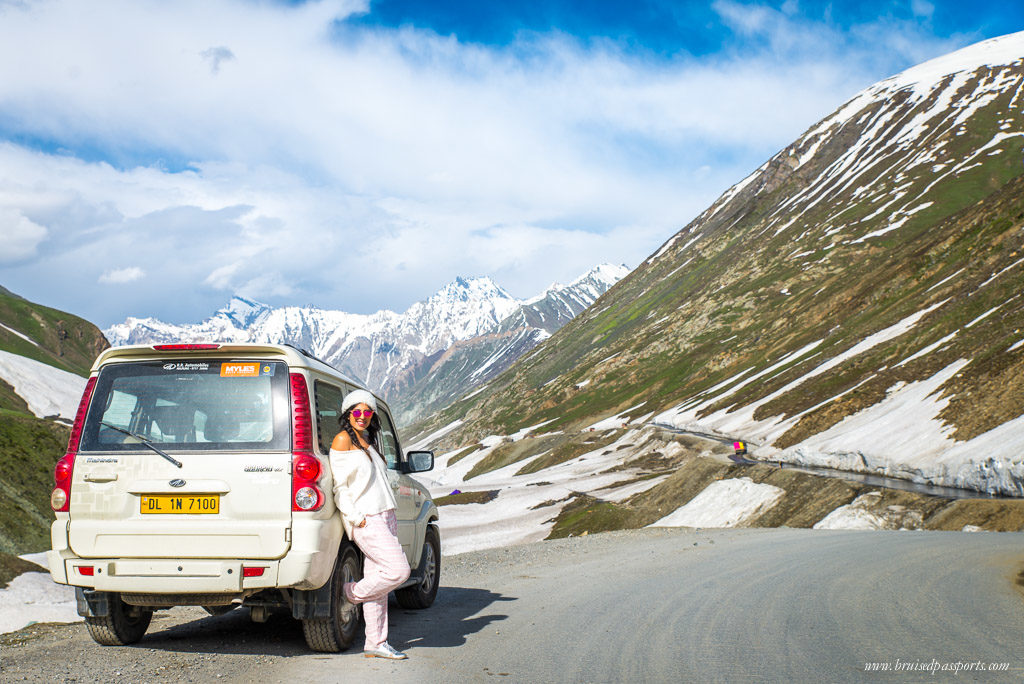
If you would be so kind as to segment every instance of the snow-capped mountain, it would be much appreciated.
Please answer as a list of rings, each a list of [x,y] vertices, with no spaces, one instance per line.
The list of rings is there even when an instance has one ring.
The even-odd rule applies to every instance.
[[[185,340],[208,341],[256,341],[293,344],[308,351],[401,404],[401,388],[410,388],[429,374],[429,365],[454,345],[501,333],[503,327],[519,330],[528,327],[544,333],[531,335],[532,344],[516,346],[524,352],[583,310],[602,293],[629,272],[625,266],[600,265],[569,285],[552,285],[545,293],[525,301],[519,301],[487,277],[454,280],[425,301],[417,302],[402,314],[386,310],[364,315],[306,307],[275,308],[236,296],[227,306],[199,324],[172,325],[150,318],[131,318],[105,331],[112,344],[147,344]],[[451,386],[451,400],[492,375],[485,372],[472,376],[470,371],[463,380],[471,384],[456,383]],[[409,417],[417,412],[414,402],[406,404]],[[509,364],[515,353],[508,352]],[[512,326],[510,318],[521,321]]]
[[[523,355],[545,340],[592,304],[613,284],[625,277],[629,271],[625,267],[603,264],[567,285],[554,283],[541,294],[527,300],[499,321],[498,325],[485,333],[456,341],[436,353],[427,355],[395,378],[391,386],[399,422],[411,422],[460,398],[504,371]]]
[[[747,441],[757,456],[777,461],[830,466],[995,492],[1024,494],[1024,318],[1024,32],[980,43],[913,68],[867,88],[737,184],[585,312],[544,343],[543,354],[529,353],[468,403],[456,402],[424,427],[437,429],[470,415],[441,438],[440,446],[464,447],[483,437],[543,425],[538,434],[604,423],[652,422]]]

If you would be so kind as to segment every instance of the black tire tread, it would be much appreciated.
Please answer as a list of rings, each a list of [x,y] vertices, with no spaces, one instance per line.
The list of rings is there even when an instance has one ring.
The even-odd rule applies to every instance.
[[[343,650],[341,645],[336,637],[330,618],[312,618],[302,620],[303,634],[308,647],[313,651],[333,653]]]
[[[116,594],[111,597],[110,615],[101,617],[86,617],[85,622],[90,635],[96,643],[106,646],[122,646],[132,644],[140,641],[149,625],[152,617],[152,611],[142,611],[138,618],[132,620],[127,617],[125,605]]]
[[[359,619],[351,634],[346,635],[341,632],[337,617],[332,604],[332,615],[324,618],[310,618],[301,620],[305,641],[310,649],[318,652],[335,653],[345,650],[355,638],[358,632]],[[343,562],[346,557],[354,557],[356,574],[357,578],[361,576],[361,564],[359,555],[354,544],[345,541],[339,550],[334,572],[331,581],[335,583],[334,591],[340,592],[343,579]]]
[[[424,548],[429,544],[433,544],[435,562],[437,566],[434,577],[434,586],[426,592],[422,591],[422,585],[418,581],[415,585],[402,589],[396,590],[394,594],[399,606],[403,608],[416,610],[428,608],[433,604],[440,582],[441,563],[440,548],[440,537],[435,527],[431,524],[427,529],[424,542]],[[425,559],[420,559],[422,564]]]

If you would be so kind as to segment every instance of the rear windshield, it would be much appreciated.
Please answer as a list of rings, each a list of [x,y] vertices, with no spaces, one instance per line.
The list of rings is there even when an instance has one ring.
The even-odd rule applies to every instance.
[[[284,451],[291,447],[287,365],[279,362],[204,360],[139,362],[108,365],[100,371],[83,432],[80,451],[131,451],[143,449],[140,438],[151,441],[166,450],[211,450]]]

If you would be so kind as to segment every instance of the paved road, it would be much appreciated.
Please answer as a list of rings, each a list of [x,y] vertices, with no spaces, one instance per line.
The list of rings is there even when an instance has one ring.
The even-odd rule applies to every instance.
[[[56,680],[120,673],[133,681],[257,681],[266,682],[454,681],[567,682],[644,681],[1020,681],[1024,675],[1024,599],[1013,583],[1024,566],[1024,535],[1006,533],[856,532],[781,530],[650,530],[608,534],[446,557],[442,592],[433,608],[418,613],[391,606],[392,644],[410,653],[410,660],[397,663],[363,659],[359,651],[331,656],[306,652],[300,631],[288,618],[273,618],[265,625],[250,625],[243,610],[216,619],[185,612],[164,614],[137,648],[93,647],[81,626],[62,627],[5,651],[2,659],[12,680],[53,659],[52,648],[62,649],[61,671],[34,670]],[[1009,671],[952,674],[904,671],[887,676],[864,672],[867,663],[897,663],[1009,663]],[[75,665],[99,657],[87,671]]]
[[[636,535],[606,535],[541,545],[522,557],[491,551],[449,574],[446,595],[427,615],[395,614],[395,642],[410,652],[410,661],[392,664],[346,657],[330,663],[303,661],[301,670],[273,668],[273,675],[314,676],[341,668],[355,676],[391,674],[404,681],[478,680],[543,681],[859,681],[878,678],[864,672],[868,662],[958,662],[1011,663],[1009,672],[961,673],[956,681],[1020,681],[1024,676],[1024,597],[1014,589],[1014,577],[1024,566],[1024,535],[984,533],[836,532],[802,530],[648,531]],[[902,672],[888,679],[942,681],[942,673]]]

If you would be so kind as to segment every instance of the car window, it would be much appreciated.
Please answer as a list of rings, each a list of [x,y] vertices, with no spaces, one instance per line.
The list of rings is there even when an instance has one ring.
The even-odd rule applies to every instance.
[[[399,461],[399,455],[397,439],[392,421],[386,410],[382,410],[377,413],[381,426],[381,431],[379,438],[382,454],[385,458],[387,462],[388,468],[393,469],[397,468]]]
[[[203,360],[183,362],[140,362],[111,365],[101,369],[83,432],[81,451],[126,451],[141,449],[140,440],[147,440],[170,449],[219,450],[286,450],[290,442],[287,366],[278,362]]]
[[[346,383],[336,385],[317,379],[314,383],[314,396],[318,442],[321,454],[328,454],[334,438],[341,429],[339,419],[341,412],[340,408],[344,396],[356,388]]]

